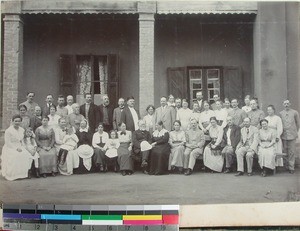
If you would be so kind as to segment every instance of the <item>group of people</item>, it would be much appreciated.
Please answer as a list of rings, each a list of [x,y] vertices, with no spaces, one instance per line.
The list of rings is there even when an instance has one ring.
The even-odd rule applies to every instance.
[[[120,172],[123,176],[130,175],[139,167],[144,174],[157,175],[172,173],[181,173],[187,176],[192,174],[197,159],[203,159],[203,170],[207,171],[228,173],[237,170],[236,176],[244,175],[244,157],[246,160],[248,177],[253,174],[253,160],[257,155],[259,165],[262,170],[261,175],[266,176],[268,171],[284,165],[290,173],[294,173],[296,149],[296,142],[300,125],[298,112],[290,108],[289,99],[283,102],[284,109],[276,116],[273,104],[266,107],[267,115],[259,108],[257,99],[246,96],[244,101],[245,105],[240,109],[238,99],[225,99],[223,103],[217,94],[213,98],[214,102],[210,103],[203,99],[203,93],[198,91],[190,109],[188,100],[172,97],[160,97],[160,107],[156,108],[150,104],[146,109],[146,115],[141,119],[139,112],[135,107],[135,99],[131,97],[118,99],[118,108],[112,108],[108,96],[104,95],[102,104],[98,106],[93,103],[91,94],[85,94],[85,103],[81,105],[75,103],[72,95],[67,96],[65,106],[65,97],[60,94],[55,107],[51,93],[46,98],[46,103],[44,107],[40,107],[34,100],[34,92],[27,93],[27,100],[19,105],[19,112],[12,117],[11,125],[5,132],[5,142],[2,152],[1,159],[2,175],[8,180],[31,177],[34,171],[36,177],[60,174],[69,175],[74,173],[103,172],[111,171]],[[282,159],[283,153],[287,155]]]

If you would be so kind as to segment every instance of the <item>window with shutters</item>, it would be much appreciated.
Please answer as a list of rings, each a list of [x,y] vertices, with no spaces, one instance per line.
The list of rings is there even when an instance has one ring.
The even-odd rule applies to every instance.
[[[91,93],[96,104],[100,104],[103,95],[108,95],[111,103],[115,106],[117,103],[119,93],[118,60],[116,55],[61,55],[60,58],[61,75],[60,82],[60,90],[61,94],[65,95],[73,95],[78,103],[80,104],[84,102],[84,95],[87,93]]]

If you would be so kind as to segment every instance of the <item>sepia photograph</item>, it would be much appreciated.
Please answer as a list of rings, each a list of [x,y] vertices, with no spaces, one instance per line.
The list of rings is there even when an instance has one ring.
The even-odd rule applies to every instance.
[[[300,88],[300,2],[214,1],[153,1],[51,0],[39,1],[29,0],[7,1],[1,0],[1,28],[0,149],[1,156],[0,201],[9,204],[42,204],[163,205],[194,205],[293,202],[300,201],[300,141],[299,136]]]

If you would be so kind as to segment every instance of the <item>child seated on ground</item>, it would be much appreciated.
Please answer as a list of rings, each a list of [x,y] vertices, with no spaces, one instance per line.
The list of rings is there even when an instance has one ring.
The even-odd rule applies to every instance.
[[[37,151],[37,145],[35,140],[35,136],[31,127],[28,127],[24,132],[24,138],[22,142],[25,148],[31,155],[32,162],[31,160],[29,164],[29,167],[28,178],[31,178],[31,166],[34,161],[35,173],[36,171],[36,177],[39,178],[40,176],[38,167],[39,167],[38,161],[39,157],[39,155]]]
[[[117,132],[113,130],[110,133],[110,138],[106,143],[104,147],[103,147],[106,151],[105,155],[106,159],[106,165],[105,169],[107,170],[107,164],[113,165],[115,173],[116,172],[118,171],[117,156],[118,156],[117,151],[118,147],[119,149],[120,143],[117,136]]]
[[[74,132],[74,130],[72,126],[68,126],[66,131],[67,133],[64,137],[62,142],[64,143],[60,146],[60,148],[58,154],[58,163],[59,165],[63,165],[65,163],[68,152],[69,151],[74,150],[77,146],[77,144],[79,140],[77,136]]]

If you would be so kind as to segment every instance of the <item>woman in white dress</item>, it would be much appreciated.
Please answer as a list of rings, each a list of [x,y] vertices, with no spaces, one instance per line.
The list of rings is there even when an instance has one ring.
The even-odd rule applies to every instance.
[[[211,117],[210,120],[211,125],[209,129],[209,135],[211,139],[211,142],[205,147],[203,155],[203,160],[205,167],[206,167],[212,170],[212,172],[222,172],[223,167],[224,163],[224,159],[222,155],[221,150],[222,149],[220,146],[222,140],[223,134],[223,129],[221,126],[217,125],[217,122],[216,117]]]
[[[267,108],[267,112],[268,116],[265,118],[268,122],[268,127],[275,132],[276,136],[275,151],[277,153],[282,153],[282,144],[281,135],[283,131],[283,127],[281,118],[279,116],[275,115],[275,108],[273,105],[269,105]],[[276,166],[283,166],[283,158],[278,158],[276,162]]]
[[[146,125],[146,130],[150,132],[151,135],[153,133],[154,121],[154,117],[155,107],[152,105],[148,105],[146,109],[147,114],[148,115],[144,116],[143,120],[145,121]]]
[[[227,118],[228,114],[226,110],[223,108],[222,107],[222,102],[219,100],[217,100],[216,103],[216,107],[215,114],[217,121],[218,125],[222,127],[223,128],[225,128],[227,124]]]
[[[169,157],[169,165],[168,170],[170,170],[173,172],[177,169],[179,173],[183,173],[183,157],[185,149],[186,137],[185,132],[181,130],[181,124],[179,120],[175,120],[173,124],[174,130],[169,133],[169,143],[171,147],[171,153]]]
[[[259,130],[258,139],[258,145],[259,143],[258,150],[258,160],[259,164],[263,171],[262,170],[262,175],[264,178],[267,174],[267,169],[269,169],[273,170],[275,167],[275,150],[276,138],[276,134],[274,130],[269,128],[268,126],[268,122],[265,118],[260,121],[260,126],[263,127]]]
[[[54,129],[59,127],[59,119],[61,118],[60,116],[56,114],[56,106],[54,105],[52,105],[49,107],[50,113],[48,116],[49,120],[48,125],[49,127]]]
[[[1,159],[1,163],[2,175],[5,179],[10,181],[14,180],[28,177],[28,172],[31,166],[32,158],[31,160],[31,155],[25,148],[22,144],[22,141],[24,137],[24,129],[20,126],[22,119],[20,115],[14,115],[12,118],[12,123],[10,127],[5,131],[4,138],[5,143],[2,150]]]
[[[242,111],[243,110],[247,113],[252,110],[252,109],[250,105],[250,101],[251,99],[250,95],[246,95],[244,99],[245,106],[242,107]]]
[[[182,100],[182,108],[180,108],[177,112],[177,114],[176,119],[180,121],[181,123],[181,129],[184,131],[186,131],[188,128],[191,116],[193,112],[192,110],[188,108],[188,102],[186,100]]]

